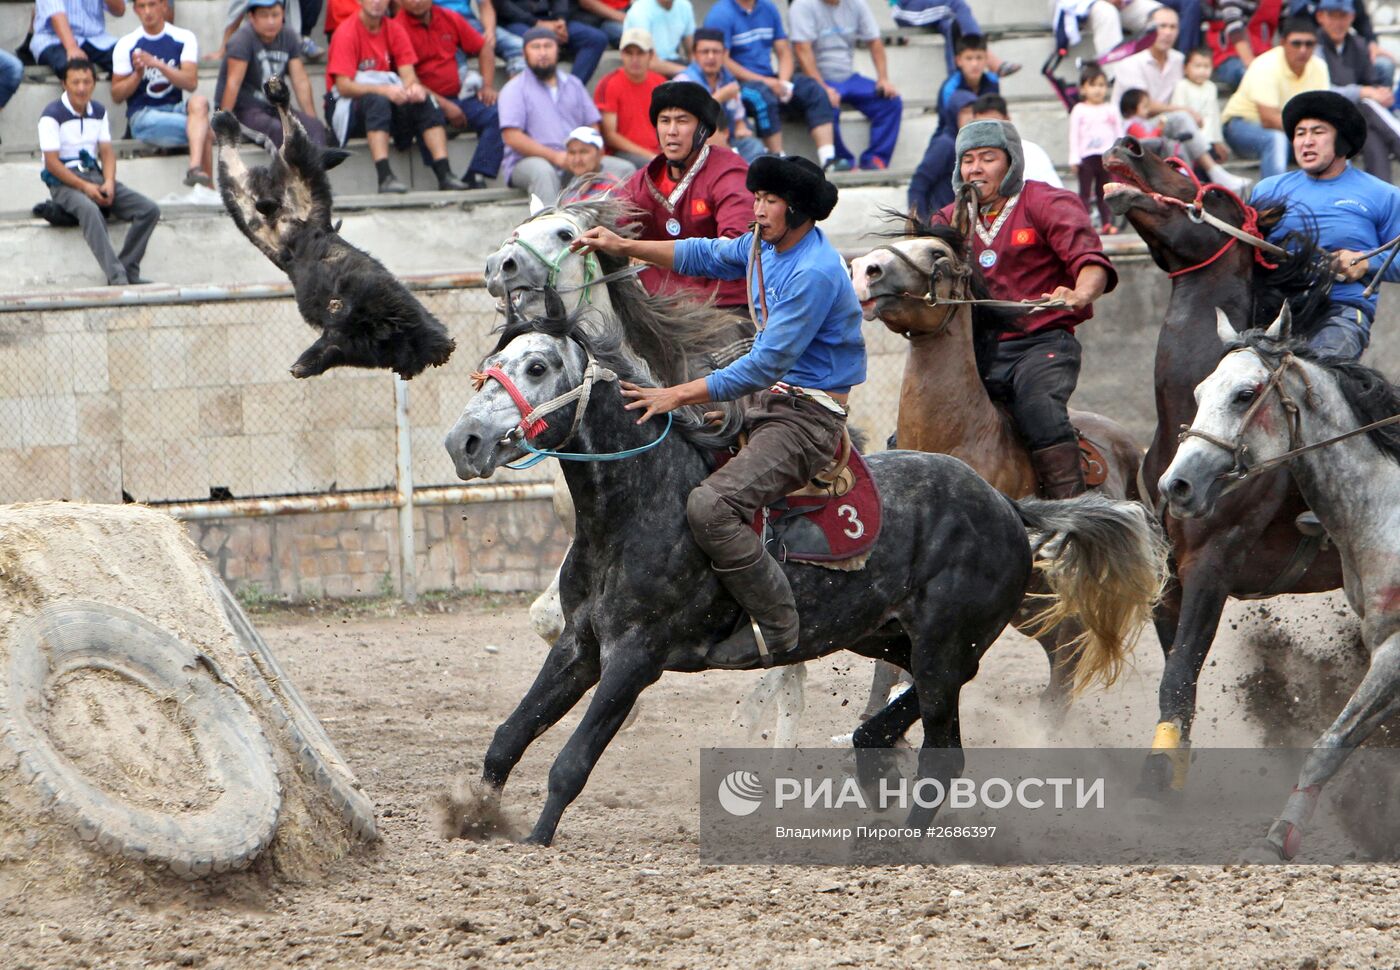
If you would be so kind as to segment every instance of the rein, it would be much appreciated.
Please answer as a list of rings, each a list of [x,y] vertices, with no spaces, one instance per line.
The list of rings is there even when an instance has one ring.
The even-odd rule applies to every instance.
[[[1191,222],[1207,224],[1230,237],[1215,253],[1200,263],[1167,273],[1170,279],[1208,267],[1222,257],[1239,241],[1254,247],[1254,260],[1267,269],[1276,269],[1278,264],[1269,262],[1264,256],[1265,252],[1276,258],[1285,258],[1288,254],[1286,250],[1264,239],[1258,229],[1258,210],[1247,204],[1234,191],[1215,183],[1201,183],[1189,164],[1179,157],[1175,156],[1165,160],[1168,164],[1175,165],[1196,187],[1195,199],[1191,203],[1152,190],[1146,193],[1154,201],[1184,209]],[[1237,205],[1243,217],[1242,226],[1236,227],[1216,217],[1204,209],[1203,198],[1210,190],[1223,193]]]
[[[1234,466],[1217,477],[1229,481],[1242,481],[1274,469],[1303,454],[1318,450],[1376,429],[1400,423],[1400,413],[1311,444],[1300,444],[1300,409],[1283,387],[1282,381],[1288,370],[1297,370],[1304,383],[1306,401],[1310,407],[1317,407],[1313,387],[1292,353],[1284,353],[1260,395],[1246,412],[1234,441],[1227,441],[1210,433],[1183,426],[1177,442],[1183,442],[1190,437],[1198,437],[1231,453],[1235,462]],[[1271,391],[1277,392],[1289,423],[1289,451],[1254,465],[1247,464],[1248,447],[1242,440],[1245,429],[1261,409]]]

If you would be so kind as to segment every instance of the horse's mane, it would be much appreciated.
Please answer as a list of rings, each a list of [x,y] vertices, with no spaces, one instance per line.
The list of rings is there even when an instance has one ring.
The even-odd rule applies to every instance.
[[[1292,314],[1293,332],[1304,340],[1317,330],[1326,319],[1333,280],[1330,255],[1319,245],[1316,219],[1304,209],[1304,227],[1292,231],[1277,242],[1289,255],[1279,258],[1277,268],[1270,269],[1255,260],[1253,266],[1253,316],[1249,323],[1250,328],[1267,327],[1278,315],[1283,303],[1287,300]],[[1258,229],[1265,238],[1287,214],[1288,203],[1281,202],[1258,209]]]
[[[1260,328],[1239,333],[1240,344],[1255,351],[1274,366],[1285,352],[1329,371],[1337,381],[1339,390],[1351,409],[1359,427],[1400,413],[1400,388],[1394,385],[1380,372],[1350,359],[1324,355],[1306,344],[1304,339],[1298,338],[1282,341],[1273,340]],[[1374,444],[1393,460],[1400,463],[1400,423],[1367,431]]]
[[[649,387],[655,383],[652,376],[639,370],[634,359],[624,351],[621,340],[618,336],[591,331],[578,324],[589,308],[582,307],[570,314],[550,313],[529,320],[511,313],[499,331],[500,337],[488,357],[500,353],[515,339],[527,333],[540,333],[551,337],[572,339],[603,366],[616,372],[620,380]],[[703,450],[714,451],[729,448],[737,439],[737,426],[731,431],[727,422],[718,428],[705,422],[702,409],[697,407],[687,407],[673,411],[674,429],[683,437]],[[551,291],[546,291],[546,305],[562,310],[562,301]],[[716,410],[719,405],[709,404],[704,409]]]

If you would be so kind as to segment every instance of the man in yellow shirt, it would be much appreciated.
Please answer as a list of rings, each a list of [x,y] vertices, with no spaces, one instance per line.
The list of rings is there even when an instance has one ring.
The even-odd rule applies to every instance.
[[[1280,175],[1287,171],[1291,133],[1282,130],[1282,106],[1295,95],[1308,91],[1327,90],[1331,84],[1325,61],[1317,56],[1316,25],[1304,18],[1287,18],[1280,27],[1281,44],[1254,58],[1237,90],[1227,103],[1222,115],[1224,137],[1231,150],[1241,157],[1260,159],[1261,177]]]

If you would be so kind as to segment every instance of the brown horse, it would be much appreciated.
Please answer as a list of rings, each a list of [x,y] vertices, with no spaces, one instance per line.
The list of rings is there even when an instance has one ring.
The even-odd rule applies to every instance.
[[[1331,276],[1313,241],[1297,238],[1277,265],[1268,265],[1258,250],[1214,228],[1195,206],[1235,227],[1263,234],[1282,217],[1282,209],[1257,212],[1229,193],[1215,188],[1199,189],[1195,180],[1126,137],[1103,157],[1117,183],[1108,192],[1110,205],[1131,221],[1158,265],[1172,277],[1172,291],[1158,343],[1155,367],[1157,429],[1142,468],[1148,501],[1158,503],[1157,482],[1176,454],[1179,431],[1195,419],[1195,387],[1213,371],[1224,353],[1216,328],[1216,308],[1223,310],[1237,331],[1268,325],[1286,299],[1292,310],[1296,333],[1305,336],[1326,306]],[[1331,590],[1342,584],[1340,561],[1316,536],[1302,536],[1294,520],[1306,507],[1286,471],[1256,477],[1218,502],[1211,516],[1186,520],[1163,516],[1173,550],[1174,576],[1159,608],[1156,624],[1167,657],[1159,691],[1160,717],[1144,776],[1144,789],[1156,794],[1184,786],[1198,678],[1218,626],[1227,596],[1250,598]]]
[[[867,319],[879,318],[890,329],[908,338],[909,344],[898,411],[896,438],[900,448],[953,455],[968,464],[985,480],[1012,499],[1035,495],[1038,484],[1027,450],[1005,411],[991,400],[979,376],[977,345],[995,338],[997,328],[986,312],[963,303],[940,303],[986,296],[957,231],[941,225],[919,230],[920,236],[892,242],[852,261],[853,280]],[[1097,490],[1112,498],[1138,499],[1137,475],[1143,452],[1121,425],[1099,414],[1070,410],[1072,423],[1096,446],[1105,461],[1107,476]],[[1050,661],[1051,679],[1042,699],[1053,719],[1061,718],[1073,693],[1087,684],[1070,682],[1067,674],[1079,629],[1072,621],[1047,631],[1036,628],[1031,610],[1023,609],[1012,622],[1041,643]]]

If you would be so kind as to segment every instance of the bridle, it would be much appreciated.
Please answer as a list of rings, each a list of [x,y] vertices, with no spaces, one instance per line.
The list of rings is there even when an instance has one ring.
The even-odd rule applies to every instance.
[[[602,274],[600,265],[595,253],[591,252],[584,255],[583,281],[579,284],[560,288],[557,284],[562,264],[565,258],[576,253],[566,244],[553,259],[548,258],[539,249],[519,236],[520,229],[541,218],[559,218],[569,223],[576,231],[576,237],[584,232],[583,226],[573,219],[558,212],[551,212],[532,217],[521,224],[507,240],[506,245],[515,244],[540,262],[546,269],[546,282],[541,286],[517,286],[511,292],[526,290],[537,292],[552,289],[559,293],[582,291],[581,303],[591,304],[591,287],[635,276],[645,270],[646,264],[631,265],[612,273]]]
[[[1229,237],[1215,253],[1199,263],[1167,273],[1168,277],[1173,279],[1208,267],[1225,255],[1238,241],[1254,247],[1254,258],[1263,268],[1276,269],[1278,264],[1269,262],[1265,257],[1265,252],[1276,258],[1285,258],[1288,254],[1286,250],[1264,239],[1258,229],[1259,211],[1246,203],[1234,191],[1215,183],[1202,183],[1187,162],[1176,155],[1165,160],[1167,164],[1173,165],[1192,182],[1196,190],[1193,202],[1185,202],[1175,197],[1149,190],[1145,194],[1156,202],[1183,209],[1191,222],[1211,226]],[[1242,215],[1242,225],[1237,227],[1207,212],[1204,207],[1204,196],[1211,191],[1222,193],[1235,203]]]
[[[512,442],[531,453],[532,457],[503,466],[515,470],[527,469],[550,457],[566,460],[590,462],[622,460],[655,448],[669,435],[674,417],[668,412],[666,425],[661,435],[648,444],[617,452],[603,453],[565,452],[558,450],[574,438],[582,423],[595,382],[615,382],[619,378],[616,372],[599,364],[591,352],[580,344],[588,358],[580,384],[540,405],[533,406],[509,376],[496,365],[470,375],[475,391],[481,391],[488,380],[494,380],[503,387],[521,414],[521,420],[501,439],[501,443]],[[569,431],[553,450],[536,448],[529,442],[549,427],[543,417],[576,401],[577,405]]]

